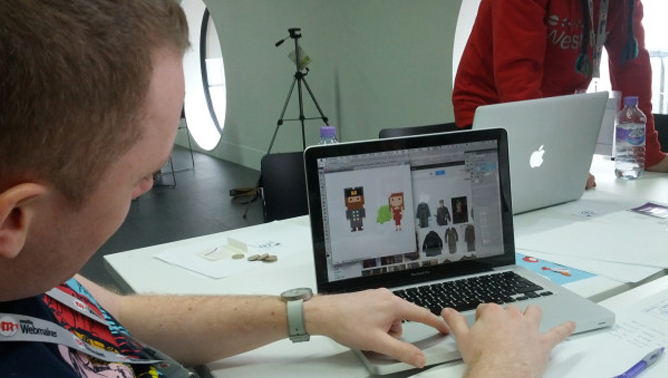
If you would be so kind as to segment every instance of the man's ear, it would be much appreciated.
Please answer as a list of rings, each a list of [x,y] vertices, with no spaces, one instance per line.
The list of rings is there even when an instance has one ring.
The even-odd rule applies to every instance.
[[[20,252],[24,246],[30,226],[36,212],[35,200],[46,192],[47,188],[43,185],[32,183],[23,183],[14,186],[0,193],[0,257],[12,259],[16,257]]]

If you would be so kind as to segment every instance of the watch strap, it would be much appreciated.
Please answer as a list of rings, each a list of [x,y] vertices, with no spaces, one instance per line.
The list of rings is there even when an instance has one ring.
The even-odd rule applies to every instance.
[[[303,307],[304,299],[299,299],[297,300],[293,300],[287,301],[287,317],[289,332],[289,337],[292,342],[302,342],[310,340],[310,335],[306,332],[305,328],[303,312]]]

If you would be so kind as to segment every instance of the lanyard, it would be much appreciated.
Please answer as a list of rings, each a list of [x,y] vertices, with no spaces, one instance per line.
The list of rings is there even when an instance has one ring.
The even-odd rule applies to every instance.
[[[593,72],[592,76],[595,78],[600,78],[600,67],[602,50],[606,37],[606,29],[608,13],[608,6],[609,0],[601,0],[599,6],[599,13],[598,26],[593,34]],[[594,19],[593,0],[588,0],[590,23],[592,30],[594,27]]]
[[[60,344],[98,359],[109,362],[131,364],[151,364],[157,366],[166,377],[175,378],[183,378],[196,377],[193,373],[168,356],[125,333],[124,337],[140,352],[141,357],[131,357],[95,347],[83,341],[77,336],[56,323],[46,320],[19,314],[0,313],[0,342],[15,341]],[[44,293],[64,305],[101,324],[108,326],[107,322],[98,308],[91,307],[69,294],[57,288]]]
[[[46,320],[24,315],[14,314],[0,313],[0,339],[3,341],[12,341],[35,342],[57,344],[63,345],[91,356],[109,362],[139,364],[152,364],[162,362],[159,359],[137,358],[130,357],[95,347],[83,341],[77,336],[56,323]]]
[[[101,311],[97,308],[92,308],[73,296],[57,288],[55,288],[45,293],[45,294],[62,304],[75,311],[80,313],[85,316],[100,323],[105,326],[109,325],[102,315]]]

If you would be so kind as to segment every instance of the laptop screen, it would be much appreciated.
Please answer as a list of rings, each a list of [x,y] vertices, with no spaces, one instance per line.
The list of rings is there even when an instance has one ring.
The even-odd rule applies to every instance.
[[[486,130],[439,134],[424,136],[356,142],[308,148],[305,156],[318,292],[353,291],[371,287],[387,287],[451,276],[514,262],[506,140],[504,130]]]

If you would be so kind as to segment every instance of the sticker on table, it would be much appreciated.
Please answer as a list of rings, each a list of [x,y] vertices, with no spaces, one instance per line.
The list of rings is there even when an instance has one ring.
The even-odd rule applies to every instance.
[[[565,266],[541,259],[536,258],[532,256],[519,253],[516,253],[516,260],[517,264],[526,268],[547,278],[551,281],[561,285],[588,278],[594,277],[594,274],[570,267]]]
[[[574,214],[574,215],[585,218],[591,218],[597,215],[598,214],[594,211],[589,209],[582,209],[584,210],[576,211]]]
[[[668,219],[668,207],[663,205],[658,204],[651,202],[646,203],[646,204],[630,209],[630,211],[662,219]]]

